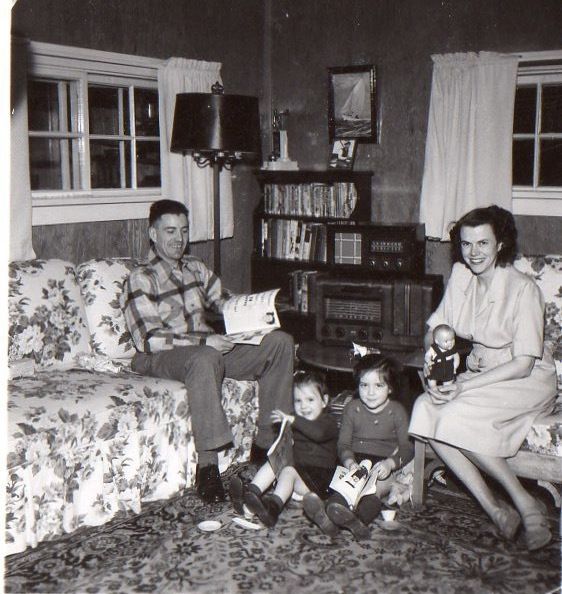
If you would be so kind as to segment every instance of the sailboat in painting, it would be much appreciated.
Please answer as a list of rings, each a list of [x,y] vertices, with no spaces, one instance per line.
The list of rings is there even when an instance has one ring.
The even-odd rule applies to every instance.
[[[342,107],[340,115],[343,120],[368,120],[370,117],[370,108],[369,91],[368,86],[363,78],[359,78],[352,87],[348,97]]]

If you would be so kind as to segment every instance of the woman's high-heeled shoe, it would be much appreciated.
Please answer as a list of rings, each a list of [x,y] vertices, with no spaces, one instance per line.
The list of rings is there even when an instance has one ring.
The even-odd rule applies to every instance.
[[[528,551],[537,550],[547,545],[552,540],[552,535],[547,517],[547,510],[545,505],[541,502],[537,501],[536,509],[522,515],[525,531],[525,540]]]
[[[493,512],[491,516],[494,523],[498,529],[502,537],[507,540],[514,540],[521,523],[521,518],[517,511],[503,501],[499,501],[497,509]]]

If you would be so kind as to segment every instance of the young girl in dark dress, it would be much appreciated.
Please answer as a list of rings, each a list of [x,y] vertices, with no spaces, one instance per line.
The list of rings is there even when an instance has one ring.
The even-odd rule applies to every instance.
[[[292,428],[294,465],[283,467],[276,477],[270,463],[266,462],[258,471],[248,486],[238,477],[232,477],[230,484],[230,495],[234,508],[239,513],[243,513],[243,504],[268,527],[274,526],[284,506],[293,493],[301,497],[313,491],[318,498],[326,498],[329,493],[328,487],[336,467],[336,450],[338,431],[337,421],[333,415],[327,411],[328,399],[327,391],[322,375],[312,371],[297,371],[294,375],[293,391],[295,415],[290,415],[275,409],[271,416],[272,422],[281,422],[286,418]],[[274,493],[265,493],[275,481]],[[334,526],[330,525],[327,532],[336,530]]]

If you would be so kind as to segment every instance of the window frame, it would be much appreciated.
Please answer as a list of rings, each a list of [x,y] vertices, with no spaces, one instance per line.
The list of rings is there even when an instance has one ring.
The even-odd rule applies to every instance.
[[[562,187],[540,187],[531,189],[526,186],[513,186],[512,192],[513,204],[513,213],[517,215],[562,217]],[[527,52],[518,54],[519,62],[517,77],[517,84],[551,82],[562,81],[562,50],[551,50],[553,51]]]
[[[29,42],[28,77],[76,81],[78,96],[78,134],[83,135],[88,129],[88,116],[84,101],[88,91],[88,84],[119,84],[158,89],[157,70],[163,60],[125,54],[38,42]],[[33,226],[58,224],[146,218],[150,204],[162,197],[161,188],[140,188],[115,189],[61,190],[32,190],[32,222]],[[79,154],[81,161],[81,175],[90,178],[89,145],[82,136],[83,147]],[[160,130],[160,143],[163,135]]]

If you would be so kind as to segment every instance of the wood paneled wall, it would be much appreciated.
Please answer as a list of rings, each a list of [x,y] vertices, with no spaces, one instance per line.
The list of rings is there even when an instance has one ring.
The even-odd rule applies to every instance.
[[[379,145],[359,145],[355,168],[373,170],[373,221],[384,222],[417,221],[423,168],[432,67],[431,54],[487,50],[505,52],[548,50],[561,48],[562,1],[543,0],[539,3],[526,0],[473,0],[469,2],[434,0],[321,0],[192,0],[180,2],[176,0],[91,0],[73,3],[66,0],[18,0],[13,9],[13,31],[34,40],[163,58],[177,56],[222,62],[226,92],[256,95],[262,99],[263,154],[269,153],[270,108],[289,109],[289,155],[303,168],[326,169],[329,153],[327,113],[327,67],[374,63],[377,69],[381,133]],[[130,221],[34,229],[34,246],[40,257],[57,256],[72,260],[142,252],[147,231],[142,222]],[[235,170],[235,238],[223,242],[223,279],[234,290],[249,290],[252,243],[252,213],[259,200],[257,185],[249,168]],[[528,253],[561,252],[562,220],[539,217],[518,217],[522,251]],[[448,271],[448,245],[431,246],[430,271]],[[213,252],[206,244],[193,247],[205,257]]]

